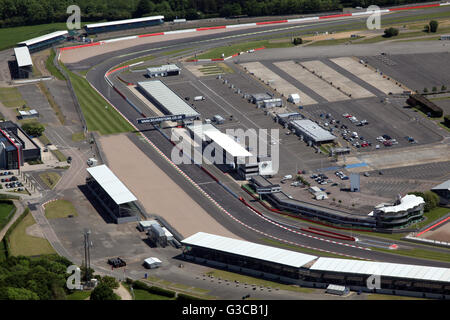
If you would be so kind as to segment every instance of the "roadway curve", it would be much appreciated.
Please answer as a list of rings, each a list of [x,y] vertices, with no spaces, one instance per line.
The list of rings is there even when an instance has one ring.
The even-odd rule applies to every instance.
[[[343,255],[388,262],[416,264],[445,267],[450,267],[449,263],[426,260],[357,248],[321,240],[315,237],[304,236],[261,218],[261,216],[246,207],[238,200],[225,191],[219,184],[214,183],[203,184],[199,193],[191,190],[190,195],[211,213],[214,218],[233,232],[246,239],[259,242],[262,235],[279,238],[280,241],[337,253]],[[104,77],[107,72],[115,66],[125,61],[144,55],[195,46],[197,44],[204,44],[203,50],[228,43],[237,39],[244,39],[256,36],[249,30],[237,30],[239,31],[228,32],[226,37],[220,34],[212,35],[198,35],[180,40],[162,41],[157,44],[140,45],[115,52],[104,54],[90,58],[68,67],[72,69],[86,68],[86,66],[95,66],[87,75],[88,81],[104,96],[134,125],[141,131],[143,135],[165,154],[169,156],[173,145],[156,130],[148,130],[148,126],[136,124],[136,118],[141,116],[118,94],[109,86]],[[214,180],[198,167],[192,165],[179,167],[194,181]],[[256,30],[268,36],[287,31],[279,26],[268,26],[262,28],[260,27]],[[339,20],[318,22],[314,25],[337,26],[348,23],[347,19]],[[179,174],[170,174],[177,183],[185,183],[186,179]],[[154,161],[165,169],[171,167],[168,163],[152,157]],[[309,25],[301,25],[294,28],[298,30],[314,29]],[[211,206],[211,201],[208,196],[214,199],[224,210],[219,209],[216,205]],[[240,226],[236,227],[236,219],[242,222]],[[359,18],[351,20],[365,20]]]

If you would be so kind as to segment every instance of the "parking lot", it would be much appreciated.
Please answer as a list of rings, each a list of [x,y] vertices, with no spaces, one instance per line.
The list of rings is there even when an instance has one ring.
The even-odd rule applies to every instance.
[[[15,175],[15,173],[11,171],[1,171],[0,174],[0,178],[2,189],[6,191],[21,192],[26,192],[25,187],[19,176]]]

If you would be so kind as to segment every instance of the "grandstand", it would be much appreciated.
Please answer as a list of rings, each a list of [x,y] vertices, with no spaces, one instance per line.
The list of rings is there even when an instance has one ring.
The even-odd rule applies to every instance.
[[[133,19],[129,19],[116,21],[107,22],[92,24],[88,24],[83,27],[88,35],[106,32],[118,31],[123,30],[130,29],[147,27],[156,25],[164,23],[164,16],[152,16],[150,17],[146,17]]]
[[[21,42],[17,44],[20,47],[27,46],[30,52],[35,52],[52,46],[66,40],[67,34],[68,36],[68,31],[58,31],[48,34]]]

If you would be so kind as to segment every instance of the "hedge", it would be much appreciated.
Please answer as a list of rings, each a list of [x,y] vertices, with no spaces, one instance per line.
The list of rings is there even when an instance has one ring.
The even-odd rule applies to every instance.
[[[193,296],[181,293],[178,293],[177,300],[183,300],[181,301],[190,300],[203,300],[203,299]]]
[[[445,126],[450,127],[450,115],[445,115],[444,120],[444,125],[447,125]]]
[[[7,259],[10,255],[10,250],[9,237],[12,232],[17,226],[26,216],[30,211],[31,210],[27,207],[23,212],[10,227],[5,234],[3,239],[5,251],[5,255]]]
[[[133,288],[136,289],[140,289],[148,291],[149,293],[153,293],[159,295],[171,298],[174,298],[176,294],[174,291],[169,290],[154,286],[148,286],[147,284],[140,281],[135,281],[133,284]]]

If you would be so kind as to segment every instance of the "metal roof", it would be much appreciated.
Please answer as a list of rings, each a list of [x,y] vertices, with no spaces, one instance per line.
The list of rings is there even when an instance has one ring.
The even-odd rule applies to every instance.
[[[431,190],[450,190],[450,179],[432,188]]]
[[[306,134],[316,141],[318,142],[323,141],[327,141],[336,139],[336,136],[332,135],[331,133],[324,129],[314,122],[308,119],[305,119],[301,120],[294,120],[290,122],[293,126]]]
[[[155,16],[139,18],[122,20],[112,21],[93,24],[88,24],[84,26],[88,28],[93,28],[111,26],[116,25],[127,24],[156,20],[160,20],[164,19],[164,16],[160,15],[161,16]]]
[[[19,67],[30,66],[32,66],[33,65],[32,60],[28,47],[24,46],[25,47],[20,47],[14,48],[14,55],[15,53],[17,63]]]
[[[87,168],[87,170],[91,176],[95,179],[104,190],[118,205],[129,202],[136,201],[137,199],[131,192],[106,165],[101,165]]]
[[[450,268],[444,268],[413,265],[378,262],[364,261],[321,257],[309,268],[312,270],[348,273],[370,275],[377,275],[389,277],[426,280],[431,281],[450,282]]]
[[[18,44],[23,44],[27,46],[28,46],[44,41],[54,38],[64,35],[68,34],[68,31],[58,31],[38,37],[21,42]]]
[[[177,65],[173,64],[165,64],[167,65],[162,65],[157,67],[153,67],[147,68],[147,72],[153,73],[156,72],[166,72],[175,71],[179,71],[181,70]]]
[[[204,132],[204,134],[224,150],[233,157],[250,157],[253,155],[248,151],[240,144],[232,138],[232,137],[217,130],[209,130]]]
[[[184,114],[187,116],[199,116],[199,113],[197,112],[162,82],[159,80],[150,81],[138,82],[138,86],[143,89],[146,93],[152,97],[172,115],[177,115]]]
[[[318,257],[310,255],[279,248],[258,244],[250,242],[211,234],[202,232],[199,232],[181,241],[185,245],[201,247],[252,258],[292,267],[299,268],[316,259]]]
[[[206,131],[216,131],[220,132],[214,125],[210,124],[203,124],[199,122],[201,121],[195,121],[194,124],[186,126],[188,130],[192,132],[194,135],[194,140],[196,135],[198,137],[203,141],[205,141],[208,139],[205,134]]]

